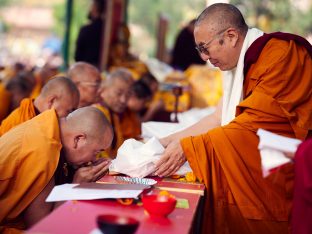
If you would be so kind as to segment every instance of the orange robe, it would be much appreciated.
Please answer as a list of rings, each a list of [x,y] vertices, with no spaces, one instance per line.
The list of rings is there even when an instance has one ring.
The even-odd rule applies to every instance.
[[[1,136],[12,128],[36,116],[35,106],[34,108],[33,100],[29,98],[24,98],[21,102],[20,106],[13,111],[7,118],[3,120],[0,126],[0,136]]]
[[[251,66],[245,78],[244,87],[244,99],[237,108],[236,117],[232,122],[225,126],[216,128],[202,135],[189,137],[181,140],[183,150],[197,178],[205,184],[207,197],[204,212],[203,233],[289,233],[289,218],[293,189],[293,164],[288,164],[275,173],[266,178],[262,177],[260,154],[257,148],[259,140],[256,134],[257,129],[262,128],[285,136],[305,139],[312,128],[312,60],[306,50],[292,42],[271,39],[264,47],[256,63]]]
[[[35,73],[34,78],[35,76],[35,85],[30,95],[30,98],[34,99],[38,97],[40,94],[41,90],[43,86],[43,81],[40,75],[41,74]]]
[[[115,113],[111,111],[107,108],[100,104],[95,104],[94,107],[98,108],[106,117],[111,124],[114,132],[114,137],[113,141],[111,145],[105,152],[102,156],[106,157],[115,158],[117,155],[117,151],[124,141],[124,138],[123,138],[119,116]]]
[[[140,138],[141,132],[141,123],[138,114],[128,109],[121,115],[120,121],[121,120],[120,125],[121,123],[122,134],[124,139],[134,138],[136,139]]]
[[[11,100],[11,96],[10,92],[6,90],[4,85],[0,81],[0,123],[9,113]]]
[[[58,164],[61,148],[60,134],[58,120],[55,110],[51,109],[18,126],[0,138],[0,208],[0,232],[8,233],[17,229],[23,229],[25,226],[22,213],[45,187],[51,179],[54,174]]]

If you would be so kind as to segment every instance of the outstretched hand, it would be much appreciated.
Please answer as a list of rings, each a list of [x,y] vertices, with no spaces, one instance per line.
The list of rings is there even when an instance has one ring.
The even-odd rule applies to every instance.
[[[104,176],[108,171],[109,166],[111,162],[107,159],[103,160],[104,159],[99,159],[98,161],[89,166],[85,166],[80,168],[75,172],[74,176],[73,183],[92,182],[94,182],[98,180]]]
[[[162,177],[168,176],[173,174],[180,169],[180,168],[186,161],[186,159],[179,141],[172,141],[167,147],[163,155],[160,159],[156,164],[156,170],[154,174],[159,176]]]

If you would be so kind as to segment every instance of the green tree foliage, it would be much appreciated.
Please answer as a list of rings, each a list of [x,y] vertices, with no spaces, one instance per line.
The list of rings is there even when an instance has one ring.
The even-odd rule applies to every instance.
[[[7,0],[0,0],[0,7],[3,7],[7,5],[11,2],[13,1]]]
[[[69,52],[71,60],[73,60],[76,46],[76,40],[81,26],[87,23],[87,16],[89,8],[90,2],[91,1],[81,0],[74,0],[73,3],[73,8],[71,24],[70,39],[69,48]],[[64,36],[65,27],[66,7],[66,1],[63,2],[54,6],[54,20],[55,18],[54,32],[61,38],[65,37]]]
[[[231,3],[237,5],[243,13],[248,22],[250,26],[263,27],[262,20],[266,19],[268,25],[265,25],[269,31],[282,31],[294,33],[299,34],[305,36],[312,32],[312,8],[308,11],[304,12],[300,10],[293,5],[290,0],[231,0]]]
[[[128,15],[129,22],[141,26],[143,30],[147,31],[152,38],[156,38],[157,25],[159,14],[164,14],[169,20],[169,27],[167,35],[167,46],[172,48],[177,33],[181,30],[182,24],[185,24],[192,19],[198,15],[205,8],[206,4],[206,0],[129,0]],[[155,45],[149,52],[149,54],[154,54]]]

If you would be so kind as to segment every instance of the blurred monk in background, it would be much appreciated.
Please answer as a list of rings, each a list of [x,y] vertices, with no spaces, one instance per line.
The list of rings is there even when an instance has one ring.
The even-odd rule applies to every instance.
[[[124,140],[120,120],[120,115],[124,113],[127,107],[127,102],[130,95],[130,90],[133,83],[133,79],[131,73],[127,69],[123,68],[119,68],[110,73],[107,78],[103,83],[99,91],[100,95],[100,102],[94,105],[97,108],[103,112],[111,124],[114,132],[114,138],[111,146],[107,152],[110,158],[115,158],[117,154],[117,149],[120,147]]]
[[[11,113],[7,118],[3,120],[0,126],[0,136],[1,136],[12,128],[24,122],[49,109],[54,108],[56,112],[59,117],[64,117],[77,108],[79,100],[79,92],[76,86],[71,80],[66,77],[61,76],[55,78],[51,80],[45,85],[41,91],[40,95],[34,100],[30,98],[26,98],[22,100],[20,106]]]
[[[145,83],[140,80],[136,80],[131,87],[130,94],[129,98],[127,102],[127,108],[125,112],[121,114],[120,118],[121,122],[121,126],[122,132],[124,139],[134,138],[139,139],[141,134],[141,118],[140,114],[146,108],[148,103],[152,97],[152,93],[149,87]]]
[[[35,85],[31,93],[30,98],[35,99],[40,93],[43,86],[51,79],[59,73],[59,71],[57,67],[53,67],[48,64],[47,64],[42,67],[38,68],[37,67],[34,71]]]
[[[19,73],[8,81],[6,85],[6,89],[10,94],[10,101],[9,113],[18,107],[23,99],[29,97],[32,91],[35,84],[33,73],[24,71]]]
[[[10,110],[11,94],[5,87],[5,85],[3,81],[0,81],[0,103],[1,101],[0,110],[0,122],[7,116],[8,116]]]
[[[89,163],[96,165],[85,168],[92,176],[89,181],[95,181],[102,177],[107,171],[109,165],[109,161],[104,161],[98,164],[95,162],[97,153],[109,147],[111,143],[113,135],[111,127],[104,115],[98,109],[91,107],[84,107],[73,112],[66,117],[58,118],[54,109],[48,110],[28,121],[19,125],[0,138],[0,233],[19,233],[37,222],[53,210],[55,204],[45,202],[46,198],[55,185],[56,167],[65,168],[59,163],[64,161],[68,164],[79,167]],[[82,182],[74,179],[74,183]]]
[[[69,78],[75,83],[79,90],[80,96],[79,107],[89,106],[90,105],[94,104],[97,100],[98,89],[101,83],[101,75],[98,69],[94,66],[88,63],[84,62],[77,62],[72,65],[69,70],[68,73]]]

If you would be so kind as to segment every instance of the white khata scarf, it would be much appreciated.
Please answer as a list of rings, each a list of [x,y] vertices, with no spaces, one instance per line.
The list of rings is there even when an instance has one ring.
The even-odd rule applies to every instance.
[[[223,99],[222,114],[221,125],[223,126],[229,123],[235,118],[236,106],[242,101],[243,97],[243,86],[244,76],[243,72],[244,66],[244,60],[245,54],[247,50],[254,41],[258,38],[264,34],[261,30],[254,28],[250,28],[252,29],[248,29],[240,54],[238,62],[237,67],[230,71],[223,71]]]

